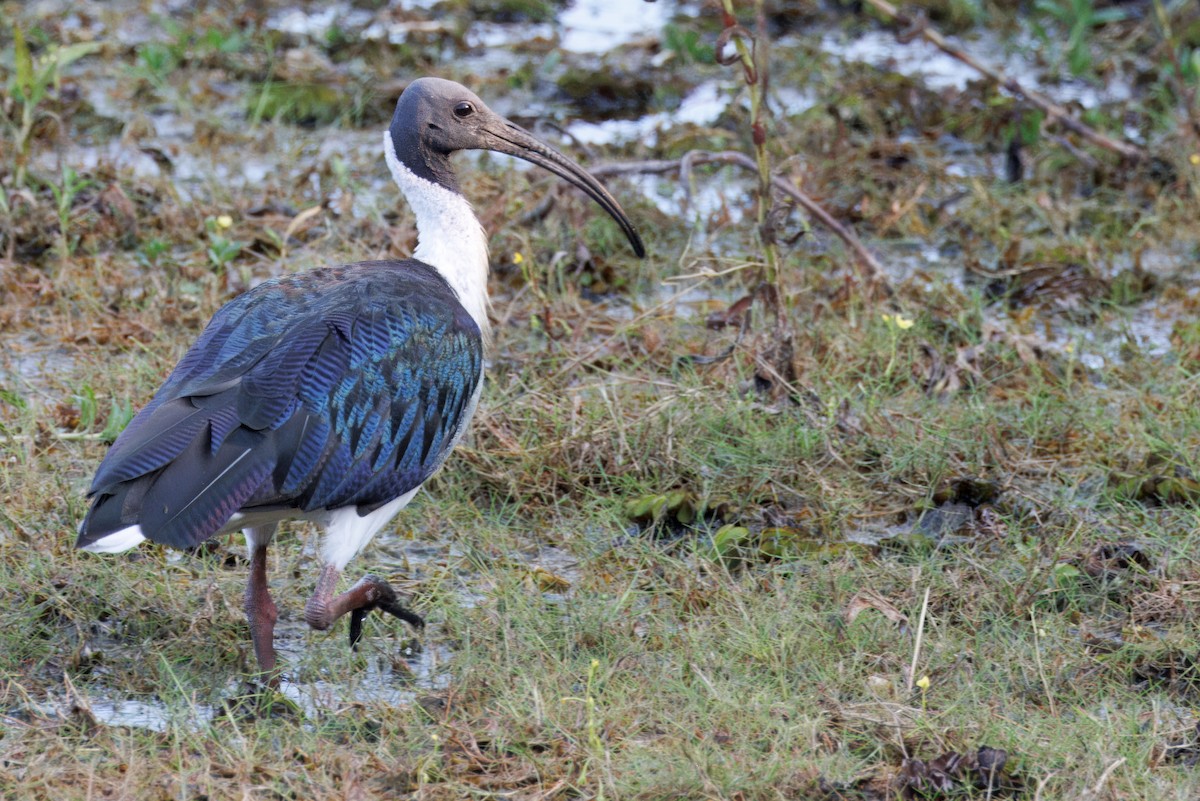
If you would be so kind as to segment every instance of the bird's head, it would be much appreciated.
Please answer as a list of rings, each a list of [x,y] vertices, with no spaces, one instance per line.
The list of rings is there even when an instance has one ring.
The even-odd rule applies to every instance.
[[[411,82],[400,97],[389,129],[390,141],[398,161],[421,177],[457,191],[457,187],[447,157],[458,150],[489,150],[517,157],[542,167],[581,189],[600,205],[619,225],[639,257],[645,256],[645,248],[639,235],[619,204],[597,179],[568,157],[521,127],[492,111],[477,95],[458,83],[440,78],[426,77]]]

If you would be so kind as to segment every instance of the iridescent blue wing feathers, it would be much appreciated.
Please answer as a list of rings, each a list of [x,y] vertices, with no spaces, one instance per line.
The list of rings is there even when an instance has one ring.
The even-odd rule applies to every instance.
[[[157,394],[119,438],[98,471],[91,490],[93,506],[80,529],[80,547],[126,526],[138,524],[146,537],[173,546],[191,547],[224,528],[234,512],[284,508],[305,512],[354,506],[366,513],[419,486],[439,467],[465,424],[483,370],[480,330],[436,271],[419,261],[354,264],[268,282],[223,307]]]

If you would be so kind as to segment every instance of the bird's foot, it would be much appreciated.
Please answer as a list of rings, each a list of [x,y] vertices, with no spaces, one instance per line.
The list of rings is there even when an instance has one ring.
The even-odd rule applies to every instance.
[[[350,643],[353,650],[362,636],[362,622],[371,610],[378,609],[400,618],[416,628],[423,628],[424,620],[402,604],[396,592],[386,580],[373,575],[366,575],[346,591],[335,596],[334,592],[340,575],[339,569],[330,564],[324,567],[318,580],[316,589],[306,605],[305,617],[310,626],[318,630],[327,630],[338,618],[350,613],[349,635]]]
[[[368,613],[373,609],[378,609],[401,619],[415,628],[423,628],[425,624],[423,618],[401,604],[395,589],[383,579],[373,575],[366,575],[354,587],[347,591],[347,595],[362,587],[367,601],[351,611],[349,625],[349,643],[352,650],[357,650],[357,645],[362,635],[362,624]]]

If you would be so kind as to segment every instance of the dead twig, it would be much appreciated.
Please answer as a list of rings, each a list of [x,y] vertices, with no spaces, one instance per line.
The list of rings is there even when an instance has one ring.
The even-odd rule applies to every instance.
[[[1147,160],[1147,153],[1141,148],[1127,142],[1117,140],[1099,132],[1077,119],[1065,108],[1055,103],[1044,95],[1024,87],[1014,78],[1008,77],[1000,70],[984,64],[951,43],[937,31],[929,27],[926,20],[913,18],[885,0],[865,0],[874,8],[903,27],[897,35],[898,40],[905,43],[919,37],[924,39],[942,51],[972,68],[994,81],[1011,94],[1026,101],[1046,114],[1049,122],[1053,122],[1070,131],[1077,134],[1097,146],[1115,153],[1132,162]]]
[[[598,176],[632,174],[658,174],[678,172],[686,193],[690,185],[691,171],[696,165],[709,163],[730,164],[757,173],[759,164],[747,155],[738,151],[709,151],[693,150],[679,159],[613,163],[593,166],[589,171]],[[777,190],[788,196],[842,240],[856,256],[864,279],[873,283],[881,280],[882,267],[854,232],[839,222],[814,200],[783,177],[777,174],[772,176],[771,185]]]
[[[1102,793],[1105,785],[1115,770],[1126,762],[1126,757],[1121,757],[1109,765],[1102,774],[1093,789],[1093,795],[1097,797]]]

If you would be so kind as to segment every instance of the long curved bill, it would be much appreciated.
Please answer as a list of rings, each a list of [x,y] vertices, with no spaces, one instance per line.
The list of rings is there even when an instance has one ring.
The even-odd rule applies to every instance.
[[[637,256],[644,257],[646,253],[641,237],[617,201],[596,178],[579,165],[553,147],[543,142],[521,127],[489,111],[491,117],[480,127],[487,141],[486,148],[498,152],[517,157],[542,167],[587,193],[596,202],[616,221],[626,236]]]

